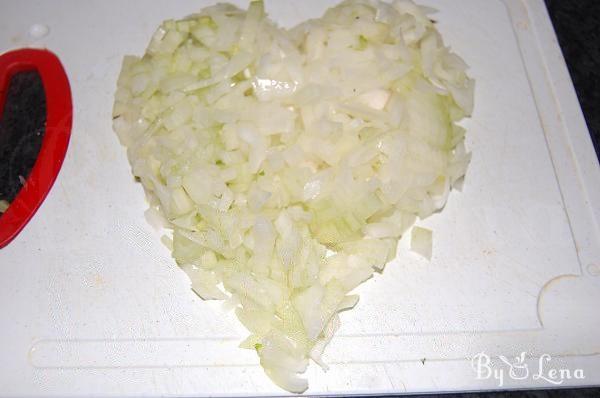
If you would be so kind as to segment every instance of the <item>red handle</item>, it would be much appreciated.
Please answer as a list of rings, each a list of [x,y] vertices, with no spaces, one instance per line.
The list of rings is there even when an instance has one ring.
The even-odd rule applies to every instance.
[[[37,71],[41,78],[46,96],[46,126],[41,148],[30,174],[25,183],[7,210],[0,218],[0,249],[6,245],[15,238],[33,216],[49,192],[61,168],[67,149],[70,137],[72,125],[72,100],[69,82],[65,72],[58,58],[51,51],[32,49],[22,49],[0,54],[0,115],[2,115],[8,85],[13,75],[19,72],[30,71]]]

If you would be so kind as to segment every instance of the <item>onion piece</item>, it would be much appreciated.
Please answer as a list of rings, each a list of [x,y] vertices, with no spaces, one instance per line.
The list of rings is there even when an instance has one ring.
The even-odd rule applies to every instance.
[[[411,234],[411,250],[416,253],[424,257],[428,260],[431,260],[432,254],[432,232],[431,230],[419,227],[413,227]]]

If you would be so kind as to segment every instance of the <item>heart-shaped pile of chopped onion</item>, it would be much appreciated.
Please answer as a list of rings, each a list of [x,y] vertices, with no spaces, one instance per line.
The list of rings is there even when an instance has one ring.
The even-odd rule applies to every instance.
[[[143,58],[125,57],[114,105],[114,128],[127,149],[134,175],[142,182],[154,211],[161,213],[173,237],[166,239],[179,266],[189,275],[194,291],[204,299],[228,299],[234,303],[237,316],[251,334],[240,346],[255,350],[267,374],[279,386],[295,393],[307,389],[307,381],[298,376],[306,370],[310,358],[325,368],[320,356],[339,324],[338,312],[354,307],[359,297],[348,293],[394,258],[398,240],[418,218],[425,218],[444,206],[452,186],[464,176],[470,158],[463,145],[464,129],[455,123],[472,112],[474,83],[465,75],[466,64],[446,48],[425,9],[409,1],[349,0],[327,11],[322,18],[306,22],[290,30],[279,28],[265,16],[262,1],[251,2],[247,12],[223,3],[179,21],[166,21],[157,29]],[[423,255],[431,255],[430,230],[413,230],[413,246]]]

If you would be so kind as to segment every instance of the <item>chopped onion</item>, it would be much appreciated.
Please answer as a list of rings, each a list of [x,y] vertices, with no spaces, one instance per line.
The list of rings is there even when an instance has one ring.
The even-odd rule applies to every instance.
[[[391,4],[376,0],[346,0],[320,17],[287,30],[278,27],[266,17],[262,1],[252,1],[247,12],[227,4],[218,4],[180,21],[165,21],[156,31],[143,58],[125,56],[115,96],[114,128],[126,149],[134,174],[144,185],[151,207],[146,216],[153,225],[173,230],[162,240],[190,279],[193,290],[205,300],[226,299],[250,334],[241,347],[255,350],[269,378],[290,392],[303,392],[309,385],[301,376],[311,359],[326,369],[321,354],[339,326],[339,312],[355,307],[359,297],[350,292],[395,257],[397,241],[417,221],[444,207],[451,189],[461,182],[471,158],[464,145],[464,129],[455,124],[472,112],[474,83],[465,73],[467,65],[447,48],[427,15],[431,10],[405,0],[396,0]],[[431,231],[416,227],[412,231],[412,250],[431,258]]]
[[[424,228],[418,227],[413,227],[411,234],[411,250],[430,260],[432,255],[432,231]]]

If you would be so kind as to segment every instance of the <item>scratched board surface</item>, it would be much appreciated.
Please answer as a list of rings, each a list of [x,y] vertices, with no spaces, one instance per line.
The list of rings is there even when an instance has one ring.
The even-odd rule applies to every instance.
[[[572,377],[562,379],[563,386],[600,383],[600,314],[593,305],[600,301],[598,210],[588,203],[599,203],[600,172],[560,53],[541,0],[477,0],[423,0],[440,11],[435,17],[447,43],[466,60],[477,83],[475,114],[466,124],[473,159],[462,193],[453,193],[445,210],[421,224],[434,230],[434,259],[428,263],[404,249],[382,274],[358,288],[362,300],[354,310],[342,314],[342,326],[324,355],[331,368],[327,373],[315,366],[309,367],[310,394],[380,393],[486,389],[499,387],[499,378],[486,374],[485,357],[490,357],[490,369],[509,371],[509,363],[530,366],[528,377],[502,379],[502,387],[549,387],[553,379],[532,376],[542,358],[548,369],[573,369]],[[72,84],[75,113],[72,139],[62,171],[46,201],[23,233],[0,253],[0,395],[221,395],[282,394],[264,375],[253,352],[236,348],[246,332],[220,303],[203,302],[190,290],[186,275],[179,271],[143,215],[146,205],[141,185],[134,183],[124,151],[111,129],[111,107],[122,56],[142,53],[155,27],[164,19],[185,16],[212,2],[193,0],[168,2],[78,0],[36,1],[0,0],[0,52],[28,45],[45,46],[60,55]],[[271,1],[266,6],[272,17],[285,27],[319,15],[335,1]],[[36,23],[49,27],[47,36],[34,38],[28,30]],[[574,376],[578,368],[586,379]]]

